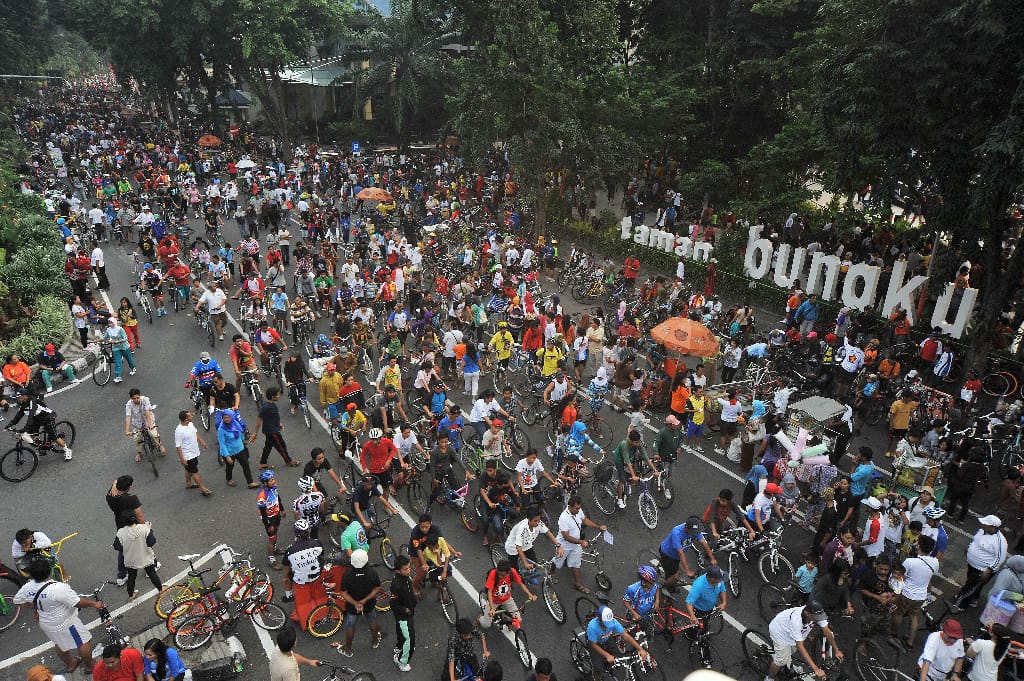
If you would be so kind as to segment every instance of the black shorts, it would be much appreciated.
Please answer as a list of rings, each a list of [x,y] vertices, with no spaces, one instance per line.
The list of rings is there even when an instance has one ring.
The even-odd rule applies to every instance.
[[[281,520],[280,514],[263,519],[263,523],[268,537],[272,537],[277,536]]]
[[[186,461],[185,462],[184,467],[187,472],[191,474],[195,474],[198,473],[198,457],[195,457]]]
[[[659,555],[662,567],[666,576],[667,577],[678,573],[680,566],[680,561],[676,558],[668,557],[659,547]]]
[[[379,473],[372,473],[377,479],[382,488],[386,491],[393,485],[393,479],[392,468],[389,468],[384,471]]]
[[[730,440],[736,436],[738,426],[738,422],[728,422],[724,420],[720,422],[721,429],[720,432],[723,437]]]

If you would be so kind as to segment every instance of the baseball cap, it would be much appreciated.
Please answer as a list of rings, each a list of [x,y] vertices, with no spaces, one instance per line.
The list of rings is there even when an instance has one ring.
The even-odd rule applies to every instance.
[[[716,565],[717,566],[710,566],[707,571],[706,575],[708,579],[717,579],[715,580],[723,579],[725,576],[724,571],[720,567]]]
[[[493,419],[491,423],[492,426],[501,427],[504,425],[504,421],[501,419]]]
[[[882,505],[881,501],[874,497],[866,497],[868,498],[862,499],[861,503],[866,505],[873,509],[881,509]]]
[[[600,609],[599,613],[601,621],[606,624],[610,624],[614,619],[614,613],[611,608],[603,605]]]
[[[326,365],[326,369],[329,370],[334,370],[336,369],[336,365],[333,363],[329,363]]]
[[[997,516],[993,515],[987,515],[979,518],[979,523],[986,526],[998,528],[1002,526],[1002,521]]]
[[[357,568],[365,567],[368,562],[368,555],[366,551],[362,549],[357,549],[352,552],[350,560],[352,567]]]
[[[673,415],[668,415],[665,420],[665,423],[670,426],[675,426],[680,424],[680,421]]]
[[[694,519],[689,519],[685,524],[685,529],[688,534],[692,535],[700,532],[701,528],[700,524]]]
[[[923,493],[927,492],[928,493],[932,496],[934,497],[935,495],[934,489],[930,486],[926,485],[918,489],[919,493]]]
[[[767,494],[778,494],[782,492],[782,490],[778,484],[772,483],[768,483],[763,491]]]
[[[942,631],[948,636],[955,639],[961,639],[963,636],[963,630],[961,625],[956,619],[948,619],[943,622]]]

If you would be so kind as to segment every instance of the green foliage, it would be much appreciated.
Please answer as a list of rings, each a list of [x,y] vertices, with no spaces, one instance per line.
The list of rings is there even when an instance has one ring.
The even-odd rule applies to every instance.
[[[34,315],[28,322],[22,333],[0,344],[0,355],[5,356],[16,351],[31,365],[47,343],[52,343],[59,347],[67,340],[71,332],[71,323],[68,306],[61,298],[50,296],[42,296],[35,303]]]
[[[3,276],[11,288],[13,294],[24,300],[31,301],[43,296],[54,296],[66,299],[70,298],[71,288],[63,269],[64,253],[57,245],[28,244],[21,247],[3,269]]]

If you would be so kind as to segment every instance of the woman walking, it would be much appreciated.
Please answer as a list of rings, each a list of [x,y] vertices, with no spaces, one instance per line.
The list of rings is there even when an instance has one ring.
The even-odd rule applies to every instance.
[[[141,343],[138,328],[138,319],[133,306],[127,297],[122,297],[117,312],[121,328],[124,328],[128,337],[130,349],[141,348]]]
[[[123,362],[127,361],[130,376],[137,372],[133,354],[125,330],[117,324],[117,320],[112,317],[108,320],[107,329],[103,337],[103,341],[111,345],[114,363],[114,383],[120,383],[122,379]]]
[[[466,344],[466,351],[461,361],[464,381],[464,389],[463,394],[469,395],[475,401],[478,392],[480,373],[478,349],[476,343],[470,342]]]
[[[233,471],[236,461],[240,466],[249,488],[255,488],[259,486],[253,478],[249,463],[249,453],[244,439],[245,425],[241,417],[237,412],[225,409],[217,413],[217,428],[219,448],[219,456],[224,460],[226,481],[228,486],[235,486],[233,479]]]
[[[122,511],[121,519],[124,524],[117,532],[113,548],[123,552],[125,566],[127,570],[127,588],[129,600],[133,600],[138,593],[135,589],[138,570],[143,569],[158,593],[163,587],[156,569],[156,558],[152,546],[157,542],[150,522],[139,523],[135,508]]]

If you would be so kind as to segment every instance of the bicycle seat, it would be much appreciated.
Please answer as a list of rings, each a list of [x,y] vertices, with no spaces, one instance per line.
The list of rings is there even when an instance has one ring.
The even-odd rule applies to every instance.
[[[202,554],[186,554],[177,556],[178,559],[185,562],[191,561],[199,557]]]
[[[190,570],[188,574],[194,577],[198,577],[204,574],[211,572],[213,568],[209,568],[201,570]]]
[[[215,592],[221,590],[222,586],[216,584],[211,586],[203,588],[199,591],[200,595],[207,595]]]

